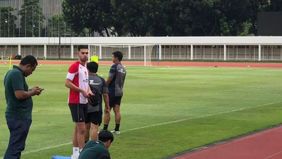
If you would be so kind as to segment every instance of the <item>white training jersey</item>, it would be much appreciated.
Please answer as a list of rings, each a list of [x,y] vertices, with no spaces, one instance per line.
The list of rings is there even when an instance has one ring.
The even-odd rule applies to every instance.
[[[88,77],[88,72],[87,68],[78,61],[74,63],[69,67],[68,73],[66,78],[70,80],[76,86],[82,89],[87,91],[89,90]],[[83,94],[70,89],[70,91],[68,101],[69,104],[87,104],[87,98],[83,96]]]

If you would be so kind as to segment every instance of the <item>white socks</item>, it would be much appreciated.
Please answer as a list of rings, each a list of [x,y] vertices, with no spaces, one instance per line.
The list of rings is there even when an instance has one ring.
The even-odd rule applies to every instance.
[[[78,159],[80,151],[79,147],[73,147],[73,150],[72,159]]]

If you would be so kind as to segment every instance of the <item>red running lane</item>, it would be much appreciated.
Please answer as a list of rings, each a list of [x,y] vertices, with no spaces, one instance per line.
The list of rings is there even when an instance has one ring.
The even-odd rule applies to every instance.
[[[240,67],[263,68],[275,68],[282,69],[282,63],[271,63],[257,62],[205,62],[185,61],[154,61],[146,63],[149,65],[164,67]],[[69,60],[71,61],[63,60],[39,60],[39,64],[46,64],[63,65],[68,65],[74,62],[76,60]],[[143,66],[145,62],[141,61],[123,61],[122,63],[126,66]],[[99,64],[104,65],[112,65],[112,61],[100,61]],[[0,59],[0,64],[9,64],[9,61],[1,61]],[[13,64],[17,64],[21,61],[17,60],[13,60],[12,62]]]
[[[208,148],[197,151],[192,152],[173,158],[176,159],[282,159],[282,126],[278,127],[267,130],[251,135],[237,139],[232,140],[232,141],[221,144],[216,145]]]
[[[253,62],[197,62],[191,61],[187,62],[175,61],[161,61],[159,62],[151,62],[153,66],[179,66],[183,67],[184,66],[201,67],[246,67],[263,68],[282,68],[282,63],[275,63]]]
[[[183,62],[179,61],[155,61],[151,62],[148,62],[148,65],[166,67],[213,67],[243,67],[262,68],[278,68],[282,69],[282,63],[270,63],[242,62],[198,62],[188,61]],[[40,60],[39,63],[42,64],[70,64],[74,62],[75,61],[64,61]],[[141,61],[123,61],[122,63],[127,66],[143,66],[145,62]],[[112,61],[100,61],[99,63],[102,65],[111,65],[112,63]]]

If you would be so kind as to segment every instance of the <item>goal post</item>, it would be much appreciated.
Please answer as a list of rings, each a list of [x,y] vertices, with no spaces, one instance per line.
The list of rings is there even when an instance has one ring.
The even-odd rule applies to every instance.
[[[154,46],[155,45],[144,45],[144,66],[152,66],[152,57]]]
[[[155,61],[159,59],[159,45],[153,45],[145,44],[143,45],[89,45],[90,55],[88,56],[98,55],[100,60],[111,60],[112,54],[112,52],[117,51],[121,51],[123,54],[123,60],[126,61],[136,61],[136,64],[142,62],[144,66],[150,66],[154,65],[152,61]]]

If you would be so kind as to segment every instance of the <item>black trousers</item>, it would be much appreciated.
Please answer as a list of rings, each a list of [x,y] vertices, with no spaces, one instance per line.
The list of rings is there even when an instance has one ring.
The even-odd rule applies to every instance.
[[[25,144],[28,133],[32,122],[31,119],[16,119],[8,118],[6,117],[7,124],[9,129],[10,133],[9,143],[5,154],[4,159],[20,159],[21,155],[21,153],[25,148]]]

